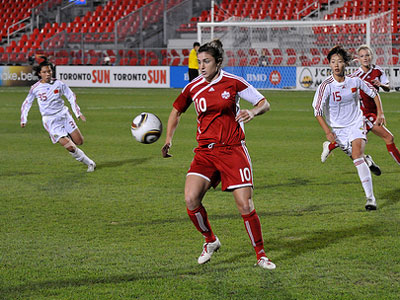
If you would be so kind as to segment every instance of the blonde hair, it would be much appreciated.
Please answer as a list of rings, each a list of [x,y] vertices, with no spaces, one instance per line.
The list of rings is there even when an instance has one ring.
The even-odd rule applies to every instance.
[[[360,45],[362,46],[358,47],[357,51],[357,55],[361,50],[368,50],[370,53],[371,57],[373,56],[373,52],[371,48],[367,45]]]

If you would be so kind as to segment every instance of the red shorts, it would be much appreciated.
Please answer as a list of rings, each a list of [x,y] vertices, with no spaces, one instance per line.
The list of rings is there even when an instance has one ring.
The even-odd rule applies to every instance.
[[[253,187],[253,176],[250,156],[244,142],[240,145],[232,146],[216,145],[210,148],[206,147],[199,147],[195,149],[195,155],[188,171],[187,175],[196,175],[202,177],[211,183],[214,188],[221,182],[223,191],[249,186]]]
[[[368,114],[364,114],[364,117],[367,131],[369,132],[373,127],[377,117],[375,113],[366,113]]]

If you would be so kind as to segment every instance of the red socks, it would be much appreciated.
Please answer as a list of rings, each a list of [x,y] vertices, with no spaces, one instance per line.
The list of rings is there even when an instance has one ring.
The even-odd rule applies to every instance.
[[[265,252],[264,247],[260,221],[258,215],[254,209],[250,214],[242,215],[244,222],[245,227],[255,251],[257,256],[257,260],[265,256]],[[201,204],[201,206],[194,210],[187,209],[187,212],[191,220],[196,228],[205,238],[205,242],[208,243],[214,242],[216,239],[209,222],[205,208]]]
[[[205,209],[201,204],[197,209],[193,210],[191,210],[187,209],[187,212],[191,220],[196,228],[205,238],[205,242],[208,243],[214,242],[216,240],[215,236],[212,231],[210,224],[208,220],[207,213]]]
[[[245,227],[255,251],[257,256],[257,260],[264,256],[266,256],[265,253],[261,228],[261,224],[260,223],[259,218],[255,210],[254,209],[251,213],[246,215],[242,215],[242,217],[244,221]]]
[[[328,149],[329,147],[329,151],[331,151],[338,147],[339,145],[335,142],[331,143],[333,142],[330,143]]]
[[[386,146],[389,153],[397,163],[398,164],[400,165],[400,155],[399,151],[396,147],[394,143],[390,144],[387,144]]]

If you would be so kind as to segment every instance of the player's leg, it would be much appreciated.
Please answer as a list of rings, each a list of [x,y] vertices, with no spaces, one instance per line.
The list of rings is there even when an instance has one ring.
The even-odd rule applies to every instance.
[[[186,178],[185,189],[185,201],[188,214],[193,223],[196,228],[205,238],[206,243],[215,241],[215,235],[214,235],[208,220],[207,212],[206,211],[202,204],[202,200],[207,190],[210,188],[211,184],[208,180],[201,176],[196,175],[192,174],[188,174]]]
[[[72,156],[78,161],[82,162],[88,166],[87,172],[92,172],[95,170],[96,166],[95,162],[88,157],[83,151],[76,146],[77,145],[82,145],[84,141],[83,135],[81,133],[73,118],[72,117],[69,112],[67,113],[66,114],[66,118],[64,126],[66,131],[68,132],[68,136],[70,137],[70,141],[74,143],[75,144],[75,148],[73,151],[69,151]]]
[[[358,138],[352,141],[352,152],[353,162],[356,168],[366,196],[367,200],[365,207],[368,210],[376,210],[376,202],[375,197],[373,191],[373,187],[371,173],[369,168],[364,158],[365,139],[361,138]]]
[[[219,176],[218,178],[214,176],[216,170],[207,158],[202,155],[205,153],[196,153],[196,154],[192,162],[187,175],[185,185],[185,201],[188,215],[196,229],[204,236],[205,240],[201,254],[198,259],[198,264],[203,264],[209,262],[214,252],[215,252],[220,248],[221,244],[217,236],[215,236],[209,222],[207,212],[202,203],[202,199],[209,188],[219,183]]]
[[[268,269],[275,269],[276,267],[266,256],[263,239],[261,225],[259,218],[256,212],[252,198],[252,187],[244,187],[233,190],[233,194],[234,198],[239,211],[240,212],[244,222],[244,224],[252,245],[256,253],[257,259],[257,265],[263,268]]]
[[[80,131],[78,127],[75,128],[77,129],[75,129],[70,133],[69,134],[70,137],[75,144],[76,145],[82,145],[84,141],[84,138]]]
[[[72,140],[67,137],[63,137],[58,140],[58,141],[60,145],[61,145],[68,150],[71,155],[72,156],[78,161],[83,163],[88,166],[87,172],[93,172],[96,167],[96,166],[95,162],[90,159],[82,150],[78,148]]]
[[[400,153],[396,146],[394,142],[394,137],[390,131],[384,126],[373,126],[371,130],[374,134],[382,138],[385,142],[388,151],[391,156],[392,156],[396,163],[400,165]]]

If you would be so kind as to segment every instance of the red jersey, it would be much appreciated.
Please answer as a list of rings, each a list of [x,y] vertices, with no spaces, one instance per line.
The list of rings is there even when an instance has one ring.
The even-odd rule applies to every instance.
[[[374,86],[377,91],[379,90],[379,87],[372,84],[372,80],[378,79],[381,83],[386,85],[390,83],[382,68],[375,65],[371,65],[371,69],[365,73],[361,67],[350,76],[355,76],[359,77],[365,81],[369,82],[370,84]],[[377,110],[376,105],[373,98],[372,98],[360,90],[361,108],[363,111],[364,115],[371,113],[377,114]]]
[[[173,104],[173,107],[183,114],[194,101],[194,107],[197,114],[197,133],[196,138],[200,147],[213,143],[229,145],[238,145],[245,137],[243,123],[235,121],[235,118],[240,109],[239,103],[240,97],[256,106],[265,97],[241,77],[231,74],[221,70],[220,75],[213,81],[208,83],[201,75],[187,85],[182,91]]]

